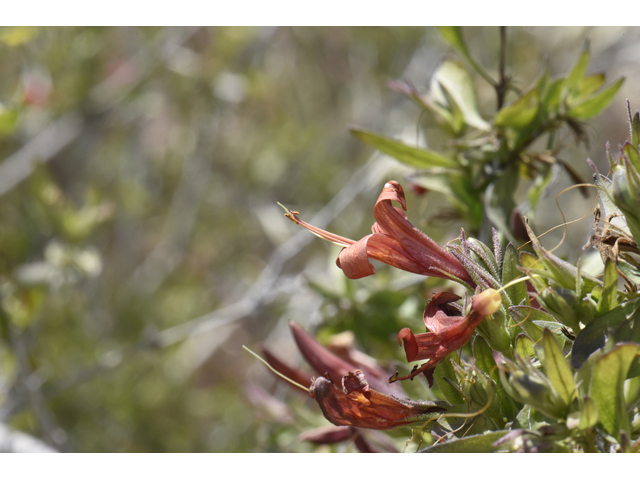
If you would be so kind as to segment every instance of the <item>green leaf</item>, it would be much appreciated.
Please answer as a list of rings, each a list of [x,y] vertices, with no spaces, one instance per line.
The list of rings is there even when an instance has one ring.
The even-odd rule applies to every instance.
[[[559,108],[562,94],[566,86],[567,80],[564,78],[560,78],[551,82],[549,86],[542,97],[541,108],[543,112],[550,113],[556,113]]]
[[[590,94],[596,91],[605,84],[606,78],[604,73],[599,73],[590,75],[583,77],[580,81],[578,85],[578,95],[582,97]]]
[[[501,430],[467,437],[451,441],[441,444],[437,444],[422,450],[421,453],[488,453],[505,450],[504,446],[495,446],[494,444],[510,432],[507,430]]]
[[[622,341],[631,341],[640,342],[640,319],[638,318],[638,310],[640,306],[640,297],[633,300],[622,304],[605,314],[595,319],[591,322],[577,335],[572,348],[571,360],[574,368],[579,368],[587,359],[591,354],[605,345],[606,336],[609,332],[613,333],[613,340],[617,342]]]
[[[596,361],[589,388],[589,395],[593,400],[597,410],[599,420],[610,434],[620,441],[620,431],[624,430],[627,434],[631,433],[624,395],[623,386],[631,364],[640,350],[640,344],[619,344],[610,352],[605,354]]]
[[[580,83],[585,75],[590,59],[590,53],[589,46],[586,44],[578,60],[572,69],[567,78],[567,86],[571,92],[576,92]]]
[[[602,315],[614,309],[617,305],[617,296],[618,274],[615,262],[608,257],[605,263],[604,282],[601,295],[597,305],[597,314]]]
[[[443,38],[448,42],[455,48],[467,59],[471,58],[465,42],[462,36],[461,26],[439,26],[438,29]]]
[[[509,243],[505,251],[502,270],[502,285],[506,285],[516,279],[524,276],[520,270],[518,270],[519,263],[517,250],[513,244]],[[519,282],[505,289],[513,305],[529,305],[526,283],[524,282]]]
[[[450,116],[450,123],[454,136],[459,137],[466,131],[466,123],[464,113],[454,96],[449,92],[445,86],[441,84],[442,93],[445,97],[448,108],[447,112]]]
[[[640,171],[640,156],[636,147],[627,141],[623,147],[623,151],[626,156],[633,166],[636,171]]]
[[[569,110],[568,115],[579,120],[586,120],[596,115],[606,108],[611,102],[622,85],[624,81],[624,77],[620,77],[616,82],[598,93],[592,94]]]
[[[363,130],[357,129],[351,129],[351,132],[360,140],[370,145],[408,165],[419,168],[446,167],[452,168],[457,166],[455,161],[436,152],[409,146],[397,140],[384,136]]]
[[[637,242],[640,242],[640,210],[638,209],[640,192],[634,188],[634,176],[637,175],[629,161],[623,156],[624,166],[615,166],[612,179],[612,197],[615,204],[622,212],[626,221],[626,225],[631,234]]]
[[[446,358],[444,361],[438,364],[434,372],[434,379],[435,383],[447,400],[454,405],[464,403],[464,399],[461,394],[458,388],[457,388],[446,380],[447,379],[454,382],[456,378],[455,370],[449,358]]]
[[[531,361],[536,355],[533,340],[526,335],[522,334],[518,334],[516,338],[515,345],[515,350],[522,359],[526,361]]]
[[[389,88],[406,96],[419,106],[424,108],[429,111],[440,125],[455,136],[458,136],[464,133],[464,127],[466,127],[461,111],[450,106],[450,111],[421,94],[414,86],[398,80],[395,80],[388,83]]]
[[[443,91],[444,88],[455,101],[463,113],[466,123],[471,126],[480,130],[486,131],[490,131],[490,126],[480,115],[478,109],[474,86],[471,77],[465,68],[459,63],[455,61],[446,59],[441,63],[432,78],[431,83],[431,94],[435,100],[442,103],[446,102],[446,97]]]
[[[638,148],[640,143],[640,112],[636,111],[631,122],[631,136],[632,142],[631,140],[632,145]]]
[[[544,309],[552,313],[559,322],[575,331],[580,331],[580,320],[574,308],[577,303],[577,299],[574,293],[571,289],[557,288],[550,287],[543,290],[538,297],[538,301],[540,302]]]
[[[543,364],[546,376],[550,381],[559,396],[563,399],[568,407],[576,394],[576,385],[573,377],[573,373],[564,356],[554,336],[549,329],[545,329],[543,335],[543,341],[544,357]]]
[[[444,27],[438,27],[439,30],[444,39],[460,52],[463,56],[471,65],[486,81],[492,85],[495,83],[488,74],[471,56],[462,36],[461,26],[446,26]]]
[[[537,88],[534,88],[523,94],[511,104],[504,107],[496,114],[495,121],[495,125],[499,127],[509,127],[519,129],[526,127],[535,119],[539,108],[539,97]]]
[[[476,336],[473,343],[473,353],[476,367],[486,374],[490,374],[496,365],[495,361],[493,357],[493,352],[485,340],[480,336]],[[494,373],[494,379],[498,379],[497,370]]]
[[[598,414],[596,406],[594,401],[590,397],[584,396],[580,419],[579,428],[582,430],[593,427],[597,423],[598,419]]]

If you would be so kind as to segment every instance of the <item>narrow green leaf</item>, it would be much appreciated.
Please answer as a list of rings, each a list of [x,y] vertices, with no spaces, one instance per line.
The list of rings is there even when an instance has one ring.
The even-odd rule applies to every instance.
[[[631,133],[632,143],[636,148],[640,148],[639,146],[640,142],[640,112],[636,111],[636,112],[631,123]]]
[[[605,354],[596,361],[591,379],[591,383],[589,387],[589,395],[593,400],[597,410],[599,420],[611,435],[620,440],[620,431],[623,430],[630,435],[630,428],[623,388],[627,373],[633,361],[640,350],[640,344],[619,344],[610,352]]]
[[[434,374],[434,379],[435,383],[447,400],[454,405],[464,403],[464,399],[461,394],[459,388],[456,388],[455,380],[457,379],[454,368],[451,362],[450,358],[446,358],[443,362],[439,363],[436,368]],[[452,383],[446,380],[449,379]]]
[[[622,212],[626,221],[627,226],[631,234],[637,242],[640,242],[640,212],[638,208],[639,203],[637,198],[638,192],[635,191],[633,177],[635,173],[629,161],[623,157],[625,166],[617,166],[613,168],[612,187],[612,197],[615,204]]]
[[[564,401],[568,407],[576,394],[576,385],[573,377],[573,373],[565,358],[563,353],[550,330],[545,329],[543,335],[544,360],[543,364],[546,376],[550,381],[557,393]]]
[[[616,82],[597,93],[591,95],[569,110],[568,115],[579,120],[586,120],[596,115],[606,108],[611,102],[622,85],[624,81],[624,77],[620,77]]]
[[[617,342],[622,341],[631,341],[640,342],[640,317],[639,313],[640,303],[640,297],[636,299],[623,303],[605,314],[593,320],[577,335],[572,348],[571,360],[574,368],[579,368],[587,359],[592,353],[604,346],[607,334],[611,331],[613,334],[613,340]]]
[[[586,44],[578,60],[572,69],[567,78],[567,85],[570,91],[574,92],[577,90],[578,86],[585,75],[590,59],[590,53],[589,46]]]
[[[604,282],[602,292],[597,307],[597,314],[602,315],[614,309],[617,305],[617,296],[618,274],[616,266],[614,261],[608,258],[605,263]]]
[[[460,52],[463,56],[471,65],[486,81],[492,85],[495,83],[488,74],[472,57],[467,47],[462,35],[461,27],[457,26],[447,26],[443,27],[438,27],[439,30],[444,39]]]
[[[397,140],[360,129],[351,129],[351,132],[360,140],[370,145],[408,165],[419,168],[446,167],[452,168],[457,166],[455,161],[438,153],[432,151],[409,146]]]
[[[443,91],[443,87],[455,101],[457,105],[461,110],[467,124],[480,130],[486,131],[490,130],[490,125],[479,114],[474,86],[472,79],[465,67],[459,63],[455,61],[447,59],[442,62],[437,69],[431,80],[431,94],[435,100],[445,104],[446,97]]]
[[[516,338],[515,345],[515,350],[522,359],[531,361],[536,354],[534,348],[534,344],[532,339],[526,335],[522,334],[518,334]]]
[[[579,427],[582,430],[595,426],[598,420],[598,415],[596,406],[593,400],[589,397],[585,396],[583,400],[583,404],[582,406]]]
[[[485,340],[480,336],[477,335],[473,343],[473,353],[476,367],[488,375],[491,373],[496,365],[495,361],[493,357],[493,352]],[[498,375],[496,369],[493,376],[497,379]]]
[[[452,113],[442,106],[437,104],[421,94],[414,86],[399,80],[394,80],[389,82],[387,86],[391,89],[404,95],[418,105],[430,112],[438,123],[449,132],[457,136],[460,126],[456,127],[461,120],[464,124],[463,120],[454,119]]]
[[[640,156],[636,147],[634,147],[630,142],[626,142],[622,149],[624,153],[635,169],[636,171],[640,171]]]
[[[551,83],[545,92],[541,105],[543,112],[552,113],[556,113],[560,105],[561,96],[566,86],[567,80],[566,78],[560,78],[551,82]]]
[[[549,287],[543,290],[538,297],[538,300],[541,304],[543,308],[553,314],[557,318],[559,322],[575,331],[580,331],[580,320],[574,308],[578,301],[573,290],[569,289]]]
[[[604,73],[599,73],[590,75],[583,77],[580,81],[578,85],[578,94],[580,97],[589,95],[597,90],[605,84],[606,78]]]
[[[508,433],[508,430],[501,430],[467,437],[451,441],[441,444],[437,444],[422,450],[421,453],[488,453],[505,450],[505,446],[494,446],[494,444]]]
[[[509,127],[519,129],[526,127],[535,119],[539,108],[539,98],[537,88],[534,88],[523,94],[511,104],[504,107],[496,114],[495,121],[495,125],[499,127]]]
[[[462,54],[465,58],[469,59],[470,55],[465,42],[462,35],[461,26],[439,26],[438,29],[443,38],[448,42]]]
[[[451,121],[450,121],[454,136],[459,137],[466,131],[466,123],[464,113],[454,96],[449,92],[445,86],[441,84],[442,93],[445,97],[446,103],[449,107],[447,111],[450,115]]]
[[[513,244],[509,243],[505,251],[502,270],[502,285],[506,285],[514,280],[524,276],[522,272],[518,270],[519,262],[517,250]],[[513,305],[529,305],[526,283],[524,282],[519,282],[505,289]]]

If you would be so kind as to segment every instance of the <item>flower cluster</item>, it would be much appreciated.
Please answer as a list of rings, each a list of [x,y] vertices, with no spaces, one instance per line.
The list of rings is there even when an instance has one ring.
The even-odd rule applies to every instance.
[[[307,361],[321,376],[310,380],[308,375],[285,365],[267,350],[263,351],[269,363],[282,373],[308,387],[311,397],[315,399],[326,418],[336,426],[385,430],[421,421],[445,412],[447,403],[422,402],[399,398],[401,391],[394,381],[409,379],[423,372],[432,386],[434,369],[447,355],[465,346],[482,320],[497,311],[501,303],[500,294],[491,288],[473,296],[470,310],[465,314],[456,302],[461,297],[449,292],[437,293],[425,308],[424,319],[428,332],[415,335],[409,328],[403,328],[398,335],[398,342],[404,346],[407,361],[427,360],[422,366],[415,367],[411,374],[399,378],[397,373],[391,377],[379,366],[359,362],[351,358],[342,358],[324,348],[293,321],[290,326],[297,345]],[[372,233],[357,241],[342,237],[308,224],[299,218],[299,213],[285,210],[288,218],[320,237],[344,247],[336,262],[348,278],[356,279],[375,274],[375,269],[369,260],[373,259],[400,269],[418,274],[455,280],[473,290],[477,288],[476,283],[460,261],[454,255],[411,224],[405,215],[406,203],[402,187],[395,181],[389,181],[384,187],[374,207],[375,223],[372,228]],[[398,202],[402,208],[394,207],[391,202]]]

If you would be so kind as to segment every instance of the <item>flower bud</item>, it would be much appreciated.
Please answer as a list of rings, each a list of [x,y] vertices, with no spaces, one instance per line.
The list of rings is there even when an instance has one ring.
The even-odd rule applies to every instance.
[[[499,292],[493,289],[488,289],[475,296],[472,300],[472,309],[483,317],[485,317],[494,314],[499,308],[501,304],[501,297]]]

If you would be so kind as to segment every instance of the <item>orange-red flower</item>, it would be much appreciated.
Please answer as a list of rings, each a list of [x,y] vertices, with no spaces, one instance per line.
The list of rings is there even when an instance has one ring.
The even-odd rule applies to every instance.
[[[442,402],[416,401],[396,398],[370,389],[361,371],[357,370],[347,374],[342,380],[343,388],[339,388],[329,379],[325,377],[319,377],[314,380],[310,388],[310,394],[316,401],[320,407],[326,419],[335,425],[382,430],[387,430],[425,420],[447,410]]]
[[[408,220],[403,210],[406,211],[406,201],[402,187],[395,181],[389,181],[384,187],[374,207],[374,215],[376,222],[372,227],[372,233],[357,241],[342,237],[310,225],[299,218],[297,212],[287,212],[285,216],[322,238],[344,247],[337,260],[337,264],[348,278],[356,279],[375,274],[375,269],[368,259],[372,259],[410,272],[429,276],[454,279],[475,288],[476,284],[462,265],[454,256],[428,236],[413,226]],[[400,203],[402,209],[392,206],[393,201]]]
[[[393,380],[401,380],[412,378],[420,373],[425,373],[431,387],[433,382],[433,372],[437,364],[452,352],[462,348],[470,339],[475,329],[485,317],[496,312],[501,303],[501,296],[496,290],[488,289],[477,295],[472,300],[472,306],[468,315],[464,316],[451,315],[454,311],[452,303],[459,299],[459,296],[449,292],[441,292],[435,295],[431,301],[426,307],[424,314],[424,321],[429,332],[416,335],[408,328],[402,329],[398,335],[398,342],[404,345],[407,361],[425,360],[429,361],[413,371],[410,375],[399,378],[394,375]]]

